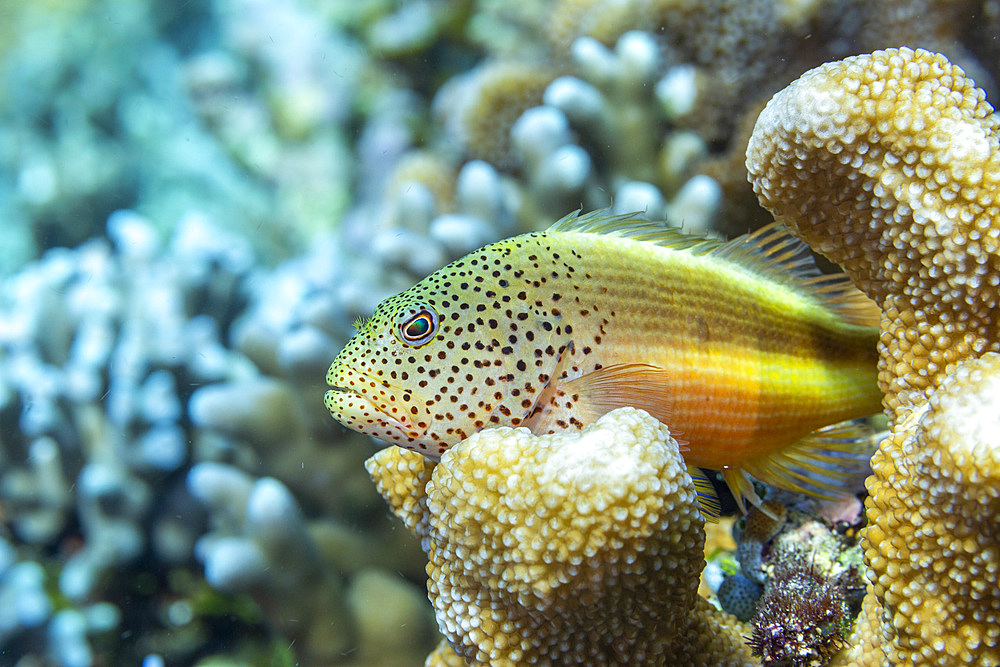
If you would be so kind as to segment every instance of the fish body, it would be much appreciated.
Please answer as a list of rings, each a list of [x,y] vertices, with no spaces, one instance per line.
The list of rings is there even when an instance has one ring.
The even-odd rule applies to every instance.
[[[629,216],[593,215],[563,219],[551,229],[492,243],[446,266],[405,291],[382,302],[330,366],[326,404],[333,416],[348,427],[437,458],[449,447],[484,427],[518,425],[539,433],[583,427],[618,406],[641,407],[667,425],[682,444],[688,464],[721,470],[737,496],[756,498],[746,472],[778,486],[835,496],[861,437],[849,426],[820,429],[880,411],[876,367],[878,330],[870,324],[878,311],[841,276],[823,276],[816,270],[805,246],[775,225],[728,243],[699,239]]]

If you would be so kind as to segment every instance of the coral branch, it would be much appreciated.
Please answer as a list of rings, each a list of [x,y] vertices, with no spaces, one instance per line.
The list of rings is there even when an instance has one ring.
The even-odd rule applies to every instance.
[[[849,658],[855,664],[992,664],[1000,660],[1000,541],[997,530],[1000,426],[997,422],[1000,363],[996,310],[1000,297],[1000,225],[996,197],[1000,184],[998,121],[980,89],[942,55],[906,48],[886,50],[825,65],[809,72],[773,98],[760,117],[747,151],[747,165],[761,202],[820,252],[842,264],[857,284],[883,307],[879,376],[894,429],[873,459],[866,511],[870,523],[863,536],[870,585]]]
[[[697,597],[698,576],[702,567],[703,521],[696,503],[694,487],[668,429],[642,411],[626,408],[610,413],[583,431],[534,436],[524,429],[499,428],[479,432],[447,452],[436,467],[417,454],[390,447],[371,458],[367,468],[398,516],[423,539],[428,551],[429,592],[441,629],[457,653],[475,664],[575,663],[600,664],[754,664],[739,635],[748,632],[731,617],[712,609]],[[450,653],[441,648],[432,659],[445,665]]]

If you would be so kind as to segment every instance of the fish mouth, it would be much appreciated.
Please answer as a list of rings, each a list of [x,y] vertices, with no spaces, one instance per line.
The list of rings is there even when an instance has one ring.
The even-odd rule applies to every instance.
[[[332,386],[325,395],[325,399],[328,405],[332,401],[338,401],[347,395],[356,401],[360,401],[369,406],[374,410],[379,413],[389,422],[398,424],[401,428],[404,424],[379,403],[371,400],[364,392],[345,387],[337,386]]]
[[[384,440],[405,443],[415,441],[425,434],[430,425],[429,413],[423,403],[409,391],[386,383],[376,378],[347,367],[331,368],[327,378],[330,389],[326,393],[324,402],[334,418],[347,427]]]

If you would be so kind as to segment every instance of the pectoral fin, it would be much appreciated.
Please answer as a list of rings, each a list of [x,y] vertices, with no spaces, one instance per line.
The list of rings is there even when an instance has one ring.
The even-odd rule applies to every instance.
[[[644,364],[618,364],[604,367],[569,380],[560,379],[561,373],[554,376],[533,413],[526,423],[535,433],[542,433],[574,426],[582,428],[614,409],[629,406],[645,410],[655,418],[669,426],[673,402],[671,394],[668,372],[660,367]],[[561,358],[558,369],[562,369],[567,365]],[[672,435],[679,440],[682,435],[671,430]],[[571,345],[566,350],[570,355],[572,351]]]
[[[586,415],[585,423],[589,423],[615,408],[629,406],[644,410],[660,421],[670,426],[673,404],[668,371],[659,367],[645,364],[618,364],[602,368],[565,382],[561,387],[563,394],[573,402],[580,415]],[[679,435],[671,431],[674,436]]]

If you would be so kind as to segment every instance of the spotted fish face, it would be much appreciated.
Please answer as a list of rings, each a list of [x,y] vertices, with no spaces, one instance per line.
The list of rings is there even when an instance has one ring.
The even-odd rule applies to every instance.
[[[358,332],[335,359],[327,373],[327,383],[334,388],[326,394],[325,403],[336,419],[348,427],[390,442],[405,443],[422,441],[431,429],[431,417],[426,398],[428,383],[413,382],[410,378],[418,372],[436,376],[437,372],[419,364],[425,355],[419,351],[433,339],[440,324],[440,317],[432,305],[403,298],[399,295],[380,304],[372,318],[360,326]]]
[[[415,450],[436,459],[450,446],[487,426],[523,424],[543,396],[564,351],[570,344],[557,310],[554,314],[545,302],[529,296],[534,279],[523,267],[515,266],[516,253],[528,243],[536,243],[529,234],[488,246],[441,269],[405,292],[383,301],[331,364],[326,380],[332,388],[326,395],[325,404],[336,419],[354,430]]]

